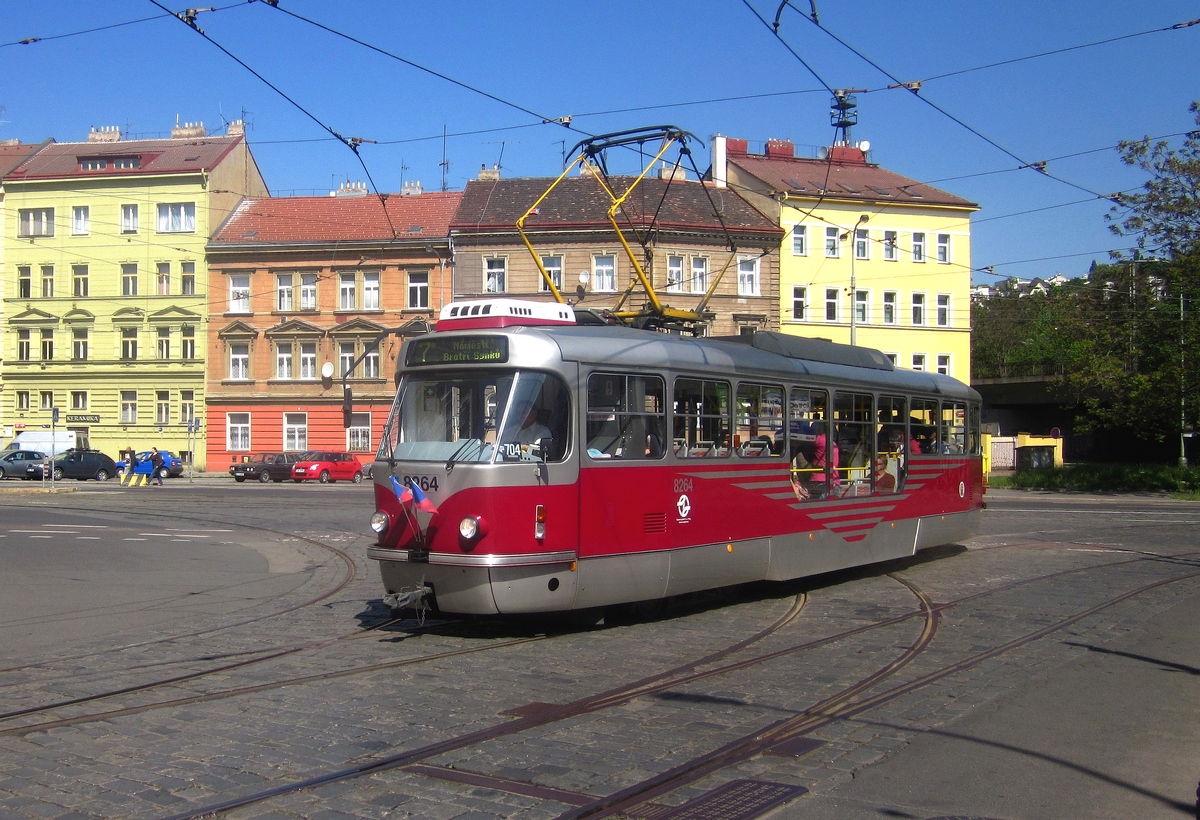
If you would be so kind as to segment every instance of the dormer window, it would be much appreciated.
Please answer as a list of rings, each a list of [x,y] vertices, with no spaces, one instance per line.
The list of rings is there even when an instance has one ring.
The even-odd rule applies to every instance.
[[[140,157],[134,157],[117,157],[112,160],[114,169],[121,170],[130,170],[140,168]]]
[[[97,171],[107,169],[108,165],[106,159],[80,159],[80,171]]]

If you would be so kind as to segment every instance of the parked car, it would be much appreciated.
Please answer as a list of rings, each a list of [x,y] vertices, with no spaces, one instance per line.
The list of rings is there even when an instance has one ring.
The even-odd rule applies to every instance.
[[[65,478],[83,480],[94,479],[98,481],[105,481],[118,474],[118,466],[111,457],[96,451],[75,451],[59,457],[53,463],[53,476],[56,481]],[[26,478],[39,480],[43,478],[42,463],[28,465],[26,472]]]
[[[300,455],[292,468],[291,476],[296,483],[306,480],[314,480],[324,483],[331,483],[340,480],[349,480],[357,484],[361,482],[364,475],[363,468],[353,454],[346,452],[310,451]]]
[[[5,479],[13,478],[27,479],[26,469],[30,464],[43,462],[47,457],[44,452],[32,450],[17,450],[7,452],[0,459],[0,472]]]
[[[239,483],[249,480],[257,480],[262,483],[275,482],[280,482],[291,476],[292,469],[297,460],[298,453],[266,452],[249,457],[244,461],[232,465],[229,470],[235,481]]]
[[[184,462],[174,453],[160,449],[160,454],[163,458],[163,465],[159,472],[163,478],[183,476],[184,470]],[[135,473],[153,475],[153,472],[149,465],[152,452],[147,450],[135,454],[139,464],[145,465],[141,470],[135,469]],[[117,462],[118,469],[123,473],[128,467],[126,461],[122,460]]]

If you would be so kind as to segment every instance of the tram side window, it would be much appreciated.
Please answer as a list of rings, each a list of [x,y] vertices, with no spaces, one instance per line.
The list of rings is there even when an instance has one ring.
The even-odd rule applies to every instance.
[[[729,410],[730,388],[726,382],[681,378],[676,380],[674,390],[673,421],[673,446],[676,456],[684,458],[726,457],[729,453]]]
[[[981,443],[981,409],[979,404],[969,404],[968,409],[967,442],[968,448],[968,453],[972,455],[980,455],[982,446]]]
[[[788,405],[788,452],[791,463],[791,484],[797,499],[801,501],[826,499],[836,492],[841,480],[831,466],[837,462],[837,445],[830,440],[828,394],[824,391],[793,387],[789,390]]]
[[[940,419],[938,400],[916,398],[911,401],[910,422],[910,430],[914,453],[930,454],[940,451],[937,441],[937,425]]]
[[[871,491],[871,477],[874,460],[874,422],[873,399],[872,395],[843,392],[835,393],[833,421],[838,451],[837,468],[841,481],[841,496],[869,495]]]
[[[907,438],[906,434],[907,412],[907,401],[904,397],[880,396],[877,401],[876,430],[876,453],[872,478],[875,494],[887,494],[899,492],[906,473]]]
[[[594,373],[588,379],[587,428],[587,454],[594,459],[655,460],[664,458],[666,421],[664,380],[660,377],[624,374]]]
[[[736,404],[735,452],[742,458],[763,458],[778,457],[782,455],[785,442],[783,431],[783,390],[781,386],[742,383],[738,386]]]
[[[954,454],[961,454],[966,452],[966,404],[961,402],[944,402],[942,406],[940,440],[940,452]]]

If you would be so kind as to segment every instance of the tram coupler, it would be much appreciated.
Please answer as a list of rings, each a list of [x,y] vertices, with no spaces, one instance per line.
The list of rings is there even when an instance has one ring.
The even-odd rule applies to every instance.
[[[420,608],[424,598],[432,594],[432,588],[422,585],[413,589],[388,594],[383,597],[383,603],[394,611],[409,608]]]

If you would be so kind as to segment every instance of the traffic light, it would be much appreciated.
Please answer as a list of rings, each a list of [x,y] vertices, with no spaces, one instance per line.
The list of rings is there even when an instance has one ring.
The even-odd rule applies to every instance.
[[[353,411],[353,404],[352,389],[348,386],[344,386],[343,391],[343,408],[342,406],[344,428],[351,428]]]

